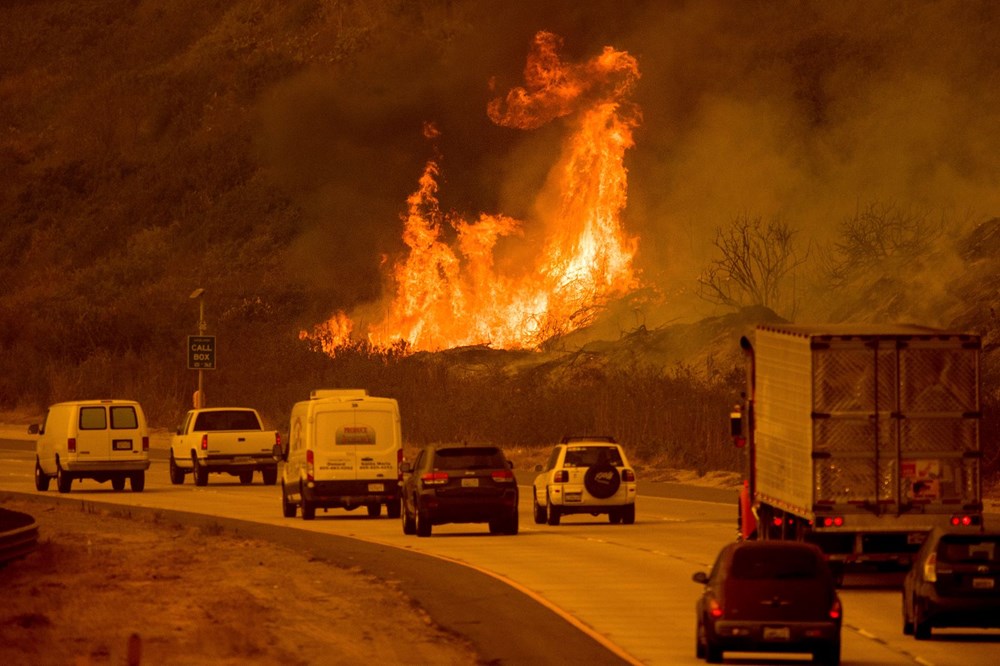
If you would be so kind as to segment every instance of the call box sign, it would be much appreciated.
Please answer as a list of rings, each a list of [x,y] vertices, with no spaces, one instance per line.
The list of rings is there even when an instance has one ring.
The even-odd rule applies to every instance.
[[[215,369],[215,336],[188,336],[188,342],[187,346],[188,352],[188,368],[203,370]]]

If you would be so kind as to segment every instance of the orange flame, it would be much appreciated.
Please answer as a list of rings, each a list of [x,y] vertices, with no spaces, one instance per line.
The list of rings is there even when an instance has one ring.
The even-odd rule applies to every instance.
[[[625,235],[620,217],[627,201],[627,174],[623,154],[633,146],[632,129],[639,123],[639,112],[626,98],[639,74],[635,58],[606,46],[600,56],[579,64],[565,64],[557,54],[562,41],[552,33],[540,32],[536,36],[524,72],[526,85],[488,103],[488,116],[499,125],[530,130],[558,118],[567,118],[571,130],[560,159],[550,174],[550,184],[558,193],[556,209],[541,221],[548,234],[531,270],[521,275],[503,274],[496,269],[494,251],[500,238],[523,236],[522,223],[504,215],[481,214],[474,223],[441,211],[437,197],[439,166],[433,160],[426,165],[416,192],[409,196],[402,237],[409,250],[405,259],[396,263],[389,278],[396,291],[382,321],[366,330],[374,346],[387,347],[403,339],[416,351],[480,344],[503,348],[534,348],[550,338],[588,325],[610,299],[627,293],[640,285],[632,264],[638,241]],[[355,324],[342,311],[302,336],[318,340],[330,354],[349,340]],[[446,225],[456,232],[451,245],[442,238]],[[436,136],[437,130],[427,125],[425,136]]]

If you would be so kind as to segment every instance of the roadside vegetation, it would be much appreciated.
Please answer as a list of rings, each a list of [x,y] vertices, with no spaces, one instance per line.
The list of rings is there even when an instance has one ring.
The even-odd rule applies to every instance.
[[[547,446],[568,434],[613,434],[643,459],[701,471],[738,469],[742,459],[728,439],[728,414],[744,383],[738,336],[764,317],[836,321],[912,321],[972,330],[983,335],[984,468],[992,476],[1000,469],[1000,369],[993,353],[1000,341],[995,305],[1000,291],[1000,220],[938,220],[900,204],[871,202],[850,219],[828,221],[836,231],[825,244],[796,232],[796,222],[750,211],[718,223],[714,255],[692,287],[728,318],[703,339],[704,328],[630,329],[606,346],[510,353],[481,347],[411,355],[404,345],[381,350],[361,341],[327,356],[316,341],[299,337],[337,309],[347,310],[378,296],[377,257],[400,249],[400,239],[377,236],[362,219],[352,219],[338,237],[327,219],[352,213],[327,204],[337,197],[338,151],[361,148],[331,142],[329,164],[297,164],[297,155],[276,155],[265,128],[287,130],[289,145],[314,140],[309,128],[289,127],[271,96],[276,89],[303,106],[339,88],[307,87],[318,67],[346,78],[365,76],[358,56],[403,34],[447,58],[471,7],[459,2],[289,2],[266,10],[257,2],[181,0],[161,9],[141,3],[13,3],[0,9],[2,56],[0,170],[0,409],[40,415],[54,401],[87,397],[128,397],[141,401],[153,426],[173,429],[191,403],[197,375],[186,367],[185,336],[197,333],[198,303],[188,295],[203,288],[208,334],[217,336],[217,369],[204,373],[208,404],[252,405],[283,432],[292,404],[316,388],[356,387],[399,399],[408,443],[468,441],[511,446]],[[387,178],[418,173],[425,155],[413,149],[412,163],[394,164],[400,155],[375,154],[385,125],[400,119],[375,116],[368,135],[356,139],[370,155],[371,203],[365,214],[378,209]],[[330,108],[366,117],[393,100],[370,99],[362,109]],[[274,164],[284,159],[295,165],[277,176]],[[384,215],[398,215],[395,190]],[[342,116],[319,116],[316,127],[334,123]],[[672,344],[697,353],[669,353]]]

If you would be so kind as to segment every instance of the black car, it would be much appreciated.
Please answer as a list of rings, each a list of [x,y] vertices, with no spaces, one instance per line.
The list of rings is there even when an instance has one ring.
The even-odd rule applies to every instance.
[[[994,531],[977,532],[935,529],[928,535],[904,581],[903,590],[903,632],[920,640],[929,638],[933,627],[951,627],[1000,628],[1000,532]]]
[[[496,534],[516,534],[518,530],[518,486],[512,470],[513,465],[499,448],[490,446],[429,446],[420,451],[412,465],[405,461],[400,465],[404,478],[401,494],[401,515],[404,534],[430,535],[433,525],[452,523],[488,523],[490,532]]]
[[[692,579],[706,586],[696,605],[696,656],[710,663],[720,663],[725,651],[757,652],[811,653],[816,661],[826,664],[840,664],[842,609],[836,590],[834,579],[824,555],[815,545],[801,542],[771,541],[742,541],[727,545],[720,551],[710,574],[698,571]]]

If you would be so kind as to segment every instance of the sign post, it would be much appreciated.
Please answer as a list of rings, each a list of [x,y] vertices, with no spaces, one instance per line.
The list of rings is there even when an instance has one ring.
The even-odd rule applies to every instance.
[[[203,370],[215,370],[215,336],[208,336],[204,335],[206,327],[204,316],[204,288],[198,288],[191,293],[190,298],[199,300],[199,307],[198,336],[188,336],[187,352],[188,362],[188,369],[198,369],[198,388],[194,396],[193,403],[194,408],[198,409],[204,407],[206,403],[203,390]]]

